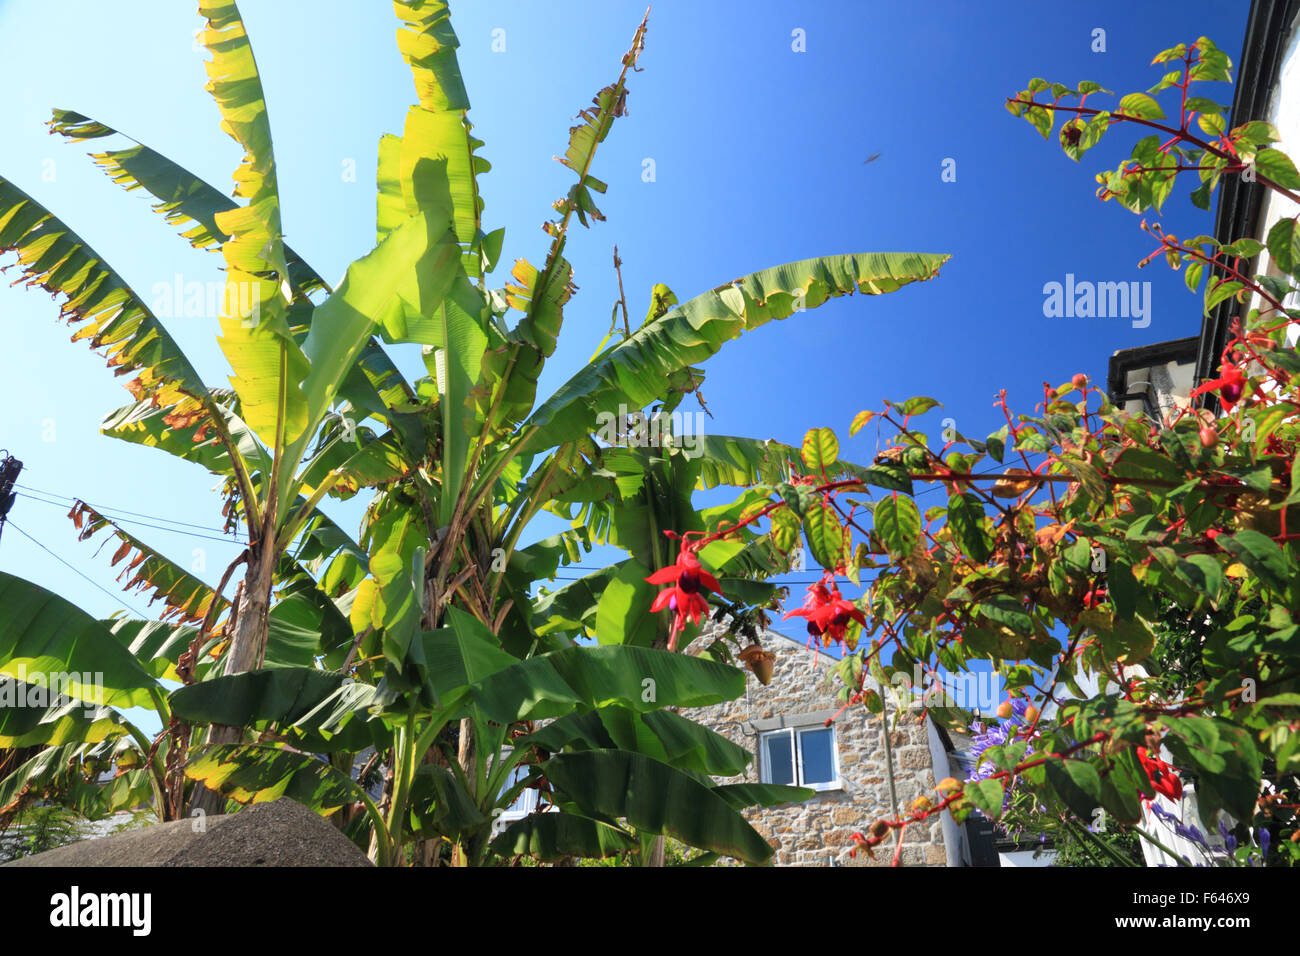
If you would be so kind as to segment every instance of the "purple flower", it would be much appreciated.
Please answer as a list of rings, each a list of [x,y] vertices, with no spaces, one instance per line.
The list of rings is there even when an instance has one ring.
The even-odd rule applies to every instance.
[[[1161,807],[1154,799],[1149,805],[1151,811],[1154,815],[1168,823],[1177,826],[1181,826],[1181,821],[1177,816]]]
[[[975,732],[971,744],[970,757],[973,768],[967,776],[968,781],[980,781],[992,776],[998,770],[991,761],[981,761],[981,757],[985,751],[992,747],[1004,745],[1015,739],[1017,732],[1022,728],[1024,714],[1029,705],[1028,701],[1022,698],[1012,701],[1012,716],[989,727],[981,721],[975,721],[971,726]],[[1008,806],[1010,799],[1009,793],[1005,793],[1003,805],[1004,809]],[[1026,753],[1033,753],[1032,747],[1027,747]]]
[[[1260,848],[1264,859],[1266,860],[1268,854],[1271,841],[1271,832],[1267,829],[1262,828],[1258,831]]]
[[[972,726],[976,732],[972,739],[970,755],[974,768],[968,776],[968,780],[982,780],[993,774],[996,769],[991,762],[983,762],[979,759],[985,751],[994,746],[1001,746],[1013,737],[1018,727],[1011,719],[988,727],[978,720]]]
[[[1184,825],[1180,824],[1175,826],[1175,833],[1182,837],[1198,844],[1208,850],[1210,849],[1208,842],[1202,832],[1195,825]]]

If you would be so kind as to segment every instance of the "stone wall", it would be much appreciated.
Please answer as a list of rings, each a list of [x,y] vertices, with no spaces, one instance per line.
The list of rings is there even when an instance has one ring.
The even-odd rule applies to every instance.
[[[744,811],[751,824],[777,850],[773,862],[779,865],[889,865],[895,845],[892,838],[876,850],[874,862],[863,851],[850,859],[851,836],[891,811],[881,716],[871,714],[861,705],[853,705],[835,720],[842,789],[819,792],[807,802]],[[757,754],[759,733],[782,726],[819,725],[843,705],[837,698],[838,678],[833,676],[834,659],[814,652],[783,636],[768,631],[761,643],[777,654],[772,681],[765,687],[750,673],[745,696],[723,704],[690,710],[685,714]],[[933,796],[934,779],[926,724],[917,715],[906,714],[891,734],[895,790],[902,809],[923,793]],[[901,865],[946,865],[941,822],[936,816],[927,825],[906,828]],[[719,781],[727,783],[760,782],[757,757],[745,776]],[[689,652],[704,647],[708,640],[697,640]]]

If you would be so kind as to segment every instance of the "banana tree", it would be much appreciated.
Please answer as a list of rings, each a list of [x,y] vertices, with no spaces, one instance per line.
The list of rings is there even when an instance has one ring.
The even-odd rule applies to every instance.
[[[234,372],[230,389],[208,388],[150,310],[92,249],[36,201],[0,179],[0,249],[16,251],[27,282],[65,296],[64,313],[130,382],[135,402],[106,418],[105,433],[192,460],[226,479],[229,517],[246,523],[250,544],[215,589],[194,588],[145,545],[98,515],[80,514],[119,539],[138,583],[152,587],[194,632],[189,644],[174,634],[161,644],[177,654],[163,665],[190,684],[174,696],[190,702],[259,680],[280,687],[267,635],[281,606],[298,634],[316,627],[318,661],[284,669],[306,681],[358,679],[369,691],[339,688],[308,713],[340,723],[302,726],[298,710],[177,707],[177,722],[213,723],[212,744],[186,771],[215,791],[253,800],[280,791],[315,801],[308,783],[214,769],[262,759],[240,743],[251,729],[271,736],[272,763],[296,765],[291,740],[335,754],[340,777],[356,747],[369,744],[391,755],[386,807],[365,806],[379,854],[397,859],[406,835],[451,836],[469,862],[491,853],[480,823],[438,824],[456,805],[490,819],[499,784],[522,762],[549,752],[528,735],[503,758],[502,735],[525,731],[535,687],[506,681],[502,689],[524,696],[491,704],[447,684],[442,644],[471,621],[503,672],[575,650],[575,629],[545,620],[556,599],[536,594],[535,581],[555,574],[543,543],[522,549],[521,538],[538,512],[578,503],[615,531],[604,539],[630,551],[632,563],[613,570],[643,600],[646,590],[628,571],[663,567],[656,531],[690,512],[689,489],[740,471],[738,440],[713,441],[699,466],[675,468],[671,449],[654,456],[641,493],[621,490],[608,508],[580,489],[584,477],[621,454],[596,443],[602,421],[619,409],[671,408],[702,382],[701,363],[742,332],[848,293],[882,294],[935,275],[945,257],[921,253],[829,256],[763,270],[679,304],[666,287],[656,287],[644,323],[598,353],[553,395],[538,403],[536,382],[560,332],[574,272],[564,255],[572,220],[603,219],[592,198],[606,186],[591,174],[595,151],[625,109],[627,79],[643,49],[646,23],[639,25],[618,77],[580,113],[562,160],[578,177],[544,228],[551,240],[540,269],[519,258],[503,288],[486,287],[501,255],[504,231],[484,232],[477,176],[488,168],[472,130],[445,2],[396,3],[399,49],[413,72],[419,102],[409,110],[402,136],[384,136],[379,145],[377,244],[334,291],[281,240],[275,165],[257,67],[234,2],[203,2],[210,88],[246,158],[235,174],[237,203],[139,142],[95,156],[116,182],[154,195],[158,210],[195,246],[222,252],[228,276],[219,340]],[[580,774],[605,760],[561,752],[536,771],[574,806],[653,832],[678,832]],[[650,642],[634,637],[636,613],[612,600],[593,626],[622,667]],[[374,489],[358,543],[319,510],[326,496],[342,497]],[[661,751],[590,746],[591,727],[564,747],[622,752],[623,780],[672,782],[627,756],[658,760]],[[752,542],[715,560],[744,580],[771,570],[775,557]],[[56,110],[51,128],[79,141],[122,135],[83,114]],[[429,376],[408,384],[398,372],[383,346],[419,345]],[[532,821],[512,847],[579,836],[575,825]],[[562,717],[582,717],[629,700],[571,695]],[[611,735],[629,719],[614,710],[600,716],[608,744],[650,740],[644,733]],[[622,845],[610,832],[581,830],[601,850]],[[223,593],[237,564],[248,565],[233,601]],[[465,791],[453,800],[441,777],[427,766],[444,768]],[[457,721],[455,759],[437,763]]]
[[[324,813],[358,805],[349,832],[364,846],[374,837],[379,863],[401,862],[411,839],[462,846],[464,862],[478,864],[526,855],[539,859],[626,854],[636,849],[636,831],[669,834],[708,852],[759,864],[772,852],[738,811],[747,805],[806,799],[811,793],[793,787],[718,787],[709,776],[742,774],[751,757],[743,748],[668,709],[712,705],[742,693],[743,673],[720,663],[646,648],[574,646],[521,660],[505,653],[484,625],[453,606],[446,627],[421,635],[437,705],[405,710],[384,705],[383,687],[315,666],[281,666],[211,677],[166,695],[160,679],[174,674],[194,627],[156,622],[98,622],[48,590],[0,573],[0,599],[9,614],[0,626],[0,660],[24,700],[0,712],[0,746],[43,748],[0,781],[0,810],[7,810],[32,793],[50,796],[90,817],[152,803],[163,820],[180,816],[180,773],[240,802],[255,802],[288,796]],[[151,743],[123,711],[131,707],[150,708],[165,725],[214,723],[251,729],[259,743],[209,745],[185,765],[184,742],[165,730]],[[356,753],[368,746],[389,753],[397,786],[382,810],[350,772]],[[423,760],[447,726],[468,718],[481,745],[467,773],[450,753],[441,764]],[[500,831],[495,819],[525,788],[545,788],[545,811]],[[46,684],[54,666],[72,669],[70,681]],[[105,768],[117,771],[110,786],[94,785]]]
[[[259,801],[288,794],[323,812],[357,802],[365,809],[357,822],[376,836],[379,862],[401,862],[408,840],[445,841],[459,848],[462,862],[473,865],[523,855],[544,859],[624,854],[636,845],[628,827],[675,836],[695,847],[755,863],[768,859],[771,849],[737,811],[746,804],[806,799],[810,794],[797,788],[763,787],[741,794],[709,777],[741,774],[752,757],[741,747],[666,708],[702,706],[733,698],[743,691],[743,672],[715,662],[648,648],[571,646],[521,660],[501,650],[495,636],[480,622],[454,606],[447,611],[448,626],[420,635],[436,706],[401,711],[383,704],[384,689],[318,670],[286,668],[228,676],[189,686],[171,695],[175,714],[189,721],[249,724],[282,741],[277,746],[224,746],[208,748],[186,773],[237,800]],[[351,749],[376,735],[390,734],[395,785],[382,809],[348,773],[309,754]],[[463,719],[471,722],[478,746],[467,767],[449,747],[435,763],[424,759],[450,725]],[[497,832],[496,818],[528,787],[544,788],[544,811]]]
[[[276,171],[265,104],[250,45],[234,2],[202,2],[206,26],[200,38],[211,53],[208,87],[223,114],[223,126],[246,151],[235,176],[237,204],[188,175],[173,176],[171,187],[188,192],[185,201],[164,210],[171,221],[193,224],[186,235],[196,245],[219,249],[226,263],[226,287],[218,341],[231,366],[233,393],[209,388],[143,300],[96,253],[51,213],[8,181],[0,180],[0,248],[16,251],[27,282],[65,296],[64,314],[95,347],[103,347],[117,374],[138,373],[128,386],[138,402],[110,417],[106,430],[174,451],[189,438],[181,454],[227,475],[237,511],[248,527],[249,545],[236,562],[247,565],[237,604],[228,610],[225,672],[235,673],[263,665],[274,574],[288,547],[323,521],[316,505],[335,488],[385,480],[401,474],[397,445],[428,442],[412,391],[375,340],[377,330],[397,341],[408,341],[404,312],[432,312],[462,266],[449,214],[420,209],[389,232],[371,253],[351,265],[338,289],[332,291],[281,239]],[[175,173],[178,169],[138,146],[100,158],[129,187],[136,164]],[[388,429],[379,437],[321,426],[354,401]],[[85,117],[61,111],[55,114],[54,129],[79,138],[105,137],[115,132]],[[214,741],[239,739],[237,728],[217,728]]]

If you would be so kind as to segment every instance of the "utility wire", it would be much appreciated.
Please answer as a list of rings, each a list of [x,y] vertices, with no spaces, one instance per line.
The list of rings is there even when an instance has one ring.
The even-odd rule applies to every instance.
[[[207,530],[222,530],[213,526],[187,522],[111,506],[105,506],[101,507],[87,500],[87,504],[106,515],[112,513],[129,515],[170,524]],[[70,501],[85,500],[80,498],[16,483],[15,487],[51,498],[60,499]]]
[[[175,534],[236,545],[247,543],[232,535],[215,536],[181,529],[189,528],[207,531],[220,530],[210,526],[176,520],[121,508],[100,507],[90,502],[84,502],[102,515],[118,523],[136,525]],[[19,496],[45,504],[62,508],[81,499],[16,483],[14,487],[31,493],[15,492]],[[562,566],[567,570],[585,572],[577,575],[556,574],[551,580],[572,582],[582,580],[593,573],[605,570],[607,566],[590,566],[575,563]],[[822,581],[821,577],[783,579],[786,575],[776,575],[763,580],[783,585],[813,584]],[[943,489],[938,482],[912,494],[913,498]],[[997,474],[1005,465],[976,474],[982,476]],[[78,574],[84,574],[50,551],[57,558]],[[26,533],[21,532],[47,551],[50,550]],[[105,594],[114,595],[96,584]],[[135,516],[125,518],[119,515]],[[166,522],[161,524],[151,522]]]
[[[116,524],[141,526],[187,537],[216,541],[241,547],[245,542],[233,537],[220,537],[212,535],[198,533],[180,528],[176,528],[153,524],[138,519],[122,518],[107,512],[103,512],[86,502],[90,507]],[[18,495],[27,499],[61,508],[69,507],[67,503],[49,500],[30,494],[19,492]]]
[[[115,594],[99,584],[37,539],[25,531],[10,519],[6,524],[13,528],[93,586],[121,605],[141,619],[148,619],[148,615],[137,610],[123,601],[120,594]]]

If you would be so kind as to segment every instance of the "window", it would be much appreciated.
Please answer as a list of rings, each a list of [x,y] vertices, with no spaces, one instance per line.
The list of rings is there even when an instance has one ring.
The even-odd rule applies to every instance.
[[[760,734],[760,761],[761,781],[767,783],[804,786],[819,791],[838,789],[840,785],[837,747],[834,728],[817,726],[804,729],[790,728]]]
[[[537,807],[539,792],[534,788],[528,788],[521,791],[511,805],[498,815],[498,819],[504,821],[513,821],[521,819],[534,811]],[[520,764],[513,769],[502,788],[498,796],[500,797],[526,777],[529,771],[529,766]]]

